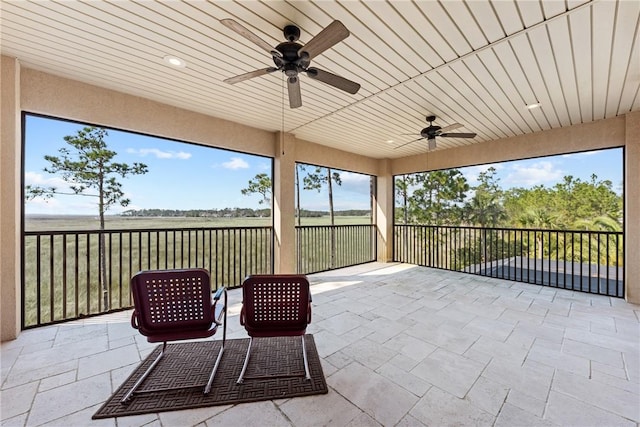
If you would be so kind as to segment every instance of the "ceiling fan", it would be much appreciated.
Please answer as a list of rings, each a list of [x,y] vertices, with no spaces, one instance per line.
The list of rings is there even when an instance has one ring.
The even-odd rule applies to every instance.
[[[219,21],[224,25],[268,52],[272,57],[275,66],[267,67],[223,80],[226,82],[232,84],[277,71],[282,71],[287,78],[287,82],[290,108],[297,108],[303,105],[298,74],[304,72],[309,77],[352,94],[356,93],[361,88],[359,84],[324,70],[309,66],[312,59],[349,36],[349,30],[339,21],[334,21],[304,45],[297,42],[300,35],[300,29],[294,25],[286,25],[283,30],[286,41],[279,44],[274,48],[242,25],[232,19],[223,19]]]
[[[436,137],[472,138],[476,137],[476,133],[453,133],[449,131],[462,127],[462,124],[456,123],[442,128],[439,126],[434,126],[433,123],[436,119],[436,116],[432,115],[425,118],[429,122],[429,126],[421,130],[420,135],[421,137],[394,148],[397,149],[412,143],[426,138],[428,142],[428,148],[431,150],[436,148]]]

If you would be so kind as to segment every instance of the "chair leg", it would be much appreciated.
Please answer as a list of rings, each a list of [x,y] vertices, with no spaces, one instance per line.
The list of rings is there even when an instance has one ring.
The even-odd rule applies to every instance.
[[[243,383],[244,379],[244,375],[247,368],[250,357],[250,355],[253,339],[251,336],[250,339],[245,359],[242,370],[238,379],[237,382],[239,384]]]
[[[134,393],[137,389],[145,380],[157,365],[159,363],[165,352],[167,343],[164,341],[162,349],[160,353],[153,362],[147,369],[144,373],[136,382],[133,386],[122,399],[120,403],[125,405],[129,401]]]
[[[303,356],[305,371],[305,379],[307,380],[311,380],[311,378],[308,363],[305,341],[305,335],[302,335],[302,342]]]
[[[225,347],[226,341],[227,319],[227,293],[225,288],[224,292],[224,296],[225,300],[223,309],[218,318],[216,323],[220,324],[220,318],[224,315],[223,328],[223,334],[222,345],[213,368],[206,386],[205,385],[204,393],[206,396],[210,392],[214,378],[220,363]]]
[[[236,384],[241,384],[244,380],[244,376],[249,362],[253,339],[251,336],[250,339],[245,359],[242,370]],[[310,372],[309,368],[305,340],[304,335],[302,335],[302,349],[303,357],[305,372],[305,380],[311,380]]]
[[[214,366],[206,386],[204,390],[204,394],[206,395],[210,392],[214,378],[220,363],[224,350],[224,340],[221,348],[219,352]]]

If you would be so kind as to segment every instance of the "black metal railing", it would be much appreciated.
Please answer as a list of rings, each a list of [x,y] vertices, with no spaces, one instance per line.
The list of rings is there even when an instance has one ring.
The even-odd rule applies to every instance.
[[[22,327],[26,328],[132,307],[132,302],[129,287],[129,279],[138,271],[148,269],[179,268],[205,268],[210,271],[213,288],[224,286],[231,288],[240,286],[244,277],[250,274],[267,274],[273,272],[273,227],[238,227],[119,230],[48,231],[25,232],[23,244],[23,293]]]
[[[375,261],[376,257],[376,225],[365,224],[360,225],[314,226],[296,226],[297,261],[297,273],[306,274],[335,269]]]
[[[623,232],[592,231],[489,228],[450,226],[394,225],[394,260],[425,266],[465,272],[479,275],[547,286],[624,298],[624,263]]]
[[[211,271],[213,286],[238,287],[246,275],[273,273],[273,227],[222,227],[169,229],[62,231],[25,232],[23,246],[23,329],[132,307],[129,289],[129,278],[139,270],[148,269],[200,267]],[[421,265],[548,286],[619,297],[624,297],[624,267],[623,234],[618,232],[580,231],[405,225],[395,225],[394,230],[394,260]],[[376,261],[376,225],[307,226],[296,227],[297,272],[307,274]]]

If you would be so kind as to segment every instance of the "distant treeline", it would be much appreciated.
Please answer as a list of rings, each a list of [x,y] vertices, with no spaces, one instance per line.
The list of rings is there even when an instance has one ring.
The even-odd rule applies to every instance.
[[[196,209],[188,210],[166,209],[148,209],[128,210],[121,213],[120,216],[133,217],[204,217],[217,218],[264,217],[268,217],[272,214],[270,209],[232,208],[225,208],[221,209]],[[370,216],[371,210],[343,210],[334,212],[336,216]],[[300,214],[301,217],[322,217],[330,215],[328,211],[317,211],[301,209]]]

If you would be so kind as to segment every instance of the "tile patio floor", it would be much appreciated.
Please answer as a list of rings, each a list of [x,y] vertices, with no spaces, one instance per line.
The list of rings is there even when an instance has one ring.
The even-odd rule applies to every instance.
[[[1,426],[296,426],[318,425],[341,426],[592,426],[637,426],[640,418],[640,306],[628,304],[622,300],[408,265],[373,263],[310,276],[313,296],[313,321],[308,332],[313,332],[329,387],[327,395],[91,421],[91,416],[153,348],[129,326],[129,312],[25,331],[17,340],[1,344]],[[246,337],[238,322],[240,290],[230,291],[230,338]]]

